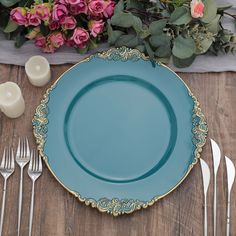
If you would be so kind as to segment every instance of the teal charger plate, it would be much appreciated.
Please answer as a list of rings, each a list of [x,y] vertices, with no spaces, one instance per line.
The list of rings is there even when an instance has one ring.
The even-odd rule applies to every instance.
[[[148,58],[137,50],[123,47],[116,49],[111,49],[91,56],[73,66],[67,71],[48,89],[36,111],[33,120],[33,131],[41,154],[48,168],[61,185],[81,201],[101,211],[117,215],[129,213],[139,209],[148,207],[177,188],[187,176],[197,162],[206,140],[208,130],[205,118],[199,106],[199,102],[181,78],[167,67],[156,61],[154,67],[150,62]]]

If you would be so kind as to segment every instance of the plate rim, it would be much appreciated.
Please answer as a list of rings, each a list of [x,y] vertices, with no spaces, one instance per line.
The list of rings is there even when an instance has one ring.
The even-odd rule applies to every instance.
[[[187,171],[180,181],[171,189],[166,193],[160,196],[154,196],[150,201],[142,201],[135,199],[119,199],[117,198],[109,199],[105,197],[100,199],[97,201],[91,198],[87,198],[72,190],[61,182],[49,165],[48,158],[44,152],[44,146],[46,142],[48,118],[47,119],[48,110],[47,103],[48,105],[50,92],[54,89],[59,81],[64,75],[66,73],[81,63],[88,62],[94,58],[100,58],[105,60],[124,61],[132,60],[133,61],[141,60],[148,61],[151,59],[138,50],[125,47],[121,47],[119,48],[112,48],[91,55],[80,61],[61,74],[51,86],[47,90],[36,109],[32,122],[33,128],[33,134],[36,140],[37,148],[47,167],[56,180],[69,192],[81,201],[87,205],[91,205],[93,208],[97,208],[101,212],[105,212],[117,216],[123,214],[128,214],[141,209],[150,206],[173,191],[184,181],[200,158],[200,154],[204,145],[205,145],[208,131],[206,119],[200,108],[200,104],[197,99],[193,94],[187,84],[172,70],[167,66],[155,59],[152,60],[155,64],[160,65],[171,71],[185,86],[193,102],[192,119],[192,132],[193,136],[192,141],[195,148],[193,161],[190,163]]]

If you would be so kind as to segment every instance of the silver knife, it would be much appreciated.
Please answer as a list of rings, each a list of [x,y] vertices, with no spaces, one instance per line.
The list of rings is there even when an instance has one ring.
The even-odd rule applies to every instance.
[[[201,166],[203,180],[204,194],[204,236],[207,236],[207,230],[208,232],[207,225],[207,194],[210,181],[210,171],[209,167],[205,161],[200,158],[200,162]]]
[[[218,145],[215,141],[211,139],[211,144],[213,157],[214,173],[214,205],[214,225],[213,223],[214,231],[213,229],[214,234],[212,235],[216,236],[216,226],[217,208],[217,191],[216,193],[217,187],[217,174],[220,163],[221,155],[220,149]]]
[[[230,228],[230,197],[232,186],[234,182],[235,176],[235,167],[232,161],[226,156],[225,157],[226,166],[227,174],[227,182],[228,192],[227,209],[227,221],[226,232],[226,236],[229,236]]]

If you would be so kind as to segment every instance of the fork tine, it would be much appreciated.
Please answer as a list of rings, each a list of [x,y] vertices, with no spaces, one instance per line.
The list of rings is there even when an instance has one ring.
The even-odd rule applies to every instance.
[[[33,151],[31,151],[30,160],[29,166],[29,170],[32,170],[33,162]]]
[[[1,166],[0,167],[3,168],[5,167],[6,157],[6,148],[4,148],[3,157],[2,156]]]
[[[10,168],[10,157],[9,159],[10,156],[9,151],[9,147],[8,149],[7,147],[6,158],[5,168],[8,169]]]
[[[38,162],[37,158],[36,151],[34,149],[34,171],[37,171],[37,160]]]
[[[26,156],[29,156],[30,154],[29,142],[27,136],[26,138]]]
[[[13,148],[11,148],[11,169],[14,169],[15,167],[14,159],[14,155]]]
[[[17,150],[16,156],[17,154],[18,158],[21,154],[21,141],[19,137]]]
[[[39,170],[41,173],[42,169],[42,159],[40,154],[38,152],[39,164]]]

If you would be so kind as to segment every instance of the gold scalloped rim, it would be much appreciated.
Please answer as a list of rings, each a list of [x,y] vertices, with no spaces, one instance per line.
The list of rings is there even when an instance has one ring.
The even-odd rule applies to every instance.
[[[183,80],[174,72],[170,68],[155,60],[155,63],[164,67],[176,74],[176,75],[187,88],[189,95],[192,99],[194,104],[193,110],[192,121],[193,125],[192,129],[193,137],[192,141],[195,147],[193,162],[189,166],[188,170],[181,180],[169,191],[165,195],[155,197],[149,201],[143,201],[135,199],[119,199],[115,198],[111,199],[103,198],[96,201],[95,199],[83,197],[78,193],[70,189],[59,180],[49,165],[48,159],[44,152],[44,145],[46,141],[48,118],[47,120],[48,109],[47,105],[49,100],[49,94],[56,86],[58,82],[63,76],[67,72],[79,64],[87,62],[96,57],[106,60],[120,60],[124,61],[131,60],[136,61],[141,59],[146,61],[150,59],[136,49],[131,49],[124,47],[119,48],[113,48],[106,51],[95,54],[88,57],[73,66],[63,73],[46,92],[43,97],[40,104],[36,109],[34,117],[32,121],[33,125],[33,133],[36,139],[37,147],[46,164],[46,165],[52,174],[63,187],[72,194],[87,205],[91,205],[93,208],[97,208],[99,211],[108,213],[117,216],[123,214],[128,214],[140,209],[153,205],[155,202],[164,197],[173,191],[183,182],[199,159],[202,149],[205,144],[208,131],[206,120],[200,108],[200,105],[197,99]]]

